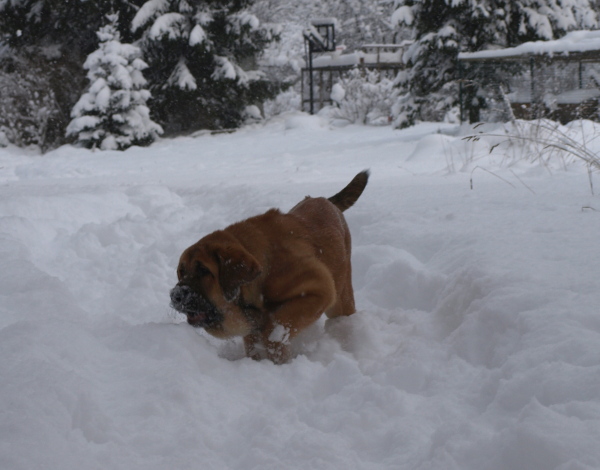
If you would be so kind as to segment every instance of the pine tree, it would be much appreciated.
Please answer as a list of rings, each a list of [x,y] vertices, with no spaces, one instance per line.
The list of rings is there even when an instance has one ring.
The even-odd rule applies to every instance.
[[[150,66],[146,75],[152,85],[151,89],[156,100],[154,107],[170,132],[203,128],[232,128],[242,122],[244,109],[249,105],[258,104],[274,94],[275,88],[256,69],[256,58],[267,44],[276,38],[272,30],[261,26],[257,18],[246,10],[251,0],[216,0],[209,2],[189,2],[185,0],[149,0],[139,10],[132,23],[133,31],[143,32],[142,43],[144,55]]]
[[[468,52],[495,47],[510,47],[526,41],[558,38],[567,31],[576,28],[591,28],[597,26],[597,19],[590,0],[566,0],[559,2],[555,0],[421,0],[401,0],[392,18],[395,23],[414,28],[415,42],[405,56],[409,64],[409,69],[399,74],[396,83],[403,92],[395,107],[396,124],[399,128],[414,124],[416,119],[432,119],[439,120],[450,107],[455,106],[458,98],[456,79],[458,78],[456,58],[459,51]],[[485,104],[477,86],[471,86],[467,91],[466,101],[470,107],[471,120],[478,118],[479,109]]]
[[[122,150],[132,145],[145,145],[151,143],[163,129],[151,120],[146,102],[150,97],[150,92],[144,88],[146,81],[141,72],[148,66],[141,58],[141,51],[137,46],[120,43],[120,35],[117,29],[118,15],[107,15],[109,23],[96,32],[100,42],[98,49],[89,55],[84,65],[88,72],[87,76],[90,81],[90,87],[73,108],[71,115],[73,119],[67,127],[67,135],[76,137],[76,141],[87,147],[95,147],[105,150]]]

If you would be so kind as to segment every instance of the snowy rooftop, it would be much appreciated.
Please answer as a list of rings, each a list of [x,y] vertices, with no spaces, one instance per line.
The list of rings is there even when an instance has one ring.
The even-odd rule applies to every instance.
[[[490,59],[515,59],[523,56],[540,55],[550,55],[579,56],[583,53],[587,53],[587,59],[590,52],[596,52],[600,59],[600,31],[574,31],[567,34],[562,38],[557,40],[527,42],[515,47],[509,48],[474,52],[470,53],[466,52],[458,54],[458,60],[468,61],[473,60],[473,61]]]

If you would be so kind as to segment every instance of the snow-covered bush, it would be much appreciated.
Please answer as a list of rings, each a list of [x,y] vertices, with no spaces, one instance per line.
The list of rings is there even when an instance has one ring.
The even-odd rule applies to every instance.
[[[356,68],[351,70],[347,76],[342,79],[332,87],[331,97],[335,104],[333,117],[356,123],[376,125],[388,124],[392,105],[393,82],[385,77],[381,77],[379,71]]]
[[[130,44],[122,44],[116,25],[119,15],[108,15],[109,23],[101,28],[97,34],[100,41],[99,49],[89,55],[83,67],[89,71],[87,75],[90,82],[90,87],[73,108],[71,115],[73,119],[67,127],[67,135],[74,136],[77,142],[87,147],[95,147],[105,150],[122,150],[133,145],[145,145],[151,143],[162,131],[162,127],[151,120],[146,102],[150,97],[150,92],[144,88],[146,81],[141,71],[148,67],[141,57],[140,48]]]
[[[289,111],[296,111],[301,109],[301,96],[295,89],[289,89],[277,95],[274,99],[266,101],[264,104],[264,112],[266,119]]]
[[[255,123],[261,121],[263,118],[261,111],[258,106],[254,105],[250,105],[245,108],[242,114],[244,119],[247,124]]]

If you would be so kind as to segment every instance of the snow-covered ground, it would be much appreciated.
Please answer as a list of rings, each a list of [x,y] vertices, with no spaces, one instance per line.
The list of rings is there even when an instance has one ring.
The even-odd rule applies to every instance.
[[[446,124],[424,124],[399,132],[386,127],[331,127],[318,117],[293,114],[231,134],[165,139],[148,148],[132,148],[125,152],[99,152],[63,147],[42,157],[0,148],[0,468],[4,470],[63,469],[107,470],[228,469],[592,470],[600,467],[600,200],[591,194],[586,168],[568,156],[551,155],[547,161],[523,161],[531,153],[517,145],[503,144],[488,152],[503,139],[487,136],[473,143],[461,139],[472,130]],[[218,341],[190,327],[168,307],[168,292],[175,282],[175,267],[181,251],[206,233],[275,206],[287,210],[306,194],[332,196],[363,168],[371,168],[371,181],[357,204],[346,213],[353,236],[354,282],[358,312],[325,332],[322,320],[299,338],[293,362],[280,366],[244,358],[240,341]],[[560,128],[580,141],[600,135],[600,128],[582,122],[584,132]]]

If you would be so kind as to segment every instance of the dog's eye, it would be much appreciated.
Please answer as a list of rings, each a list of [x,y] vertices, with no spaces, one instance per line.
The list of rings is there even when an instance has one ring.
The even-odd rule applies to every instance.
[[[199,277],[203,277],[210,274],[212,273],[203,265],[199,263],[198,263],[196,267],[196,275]]]

